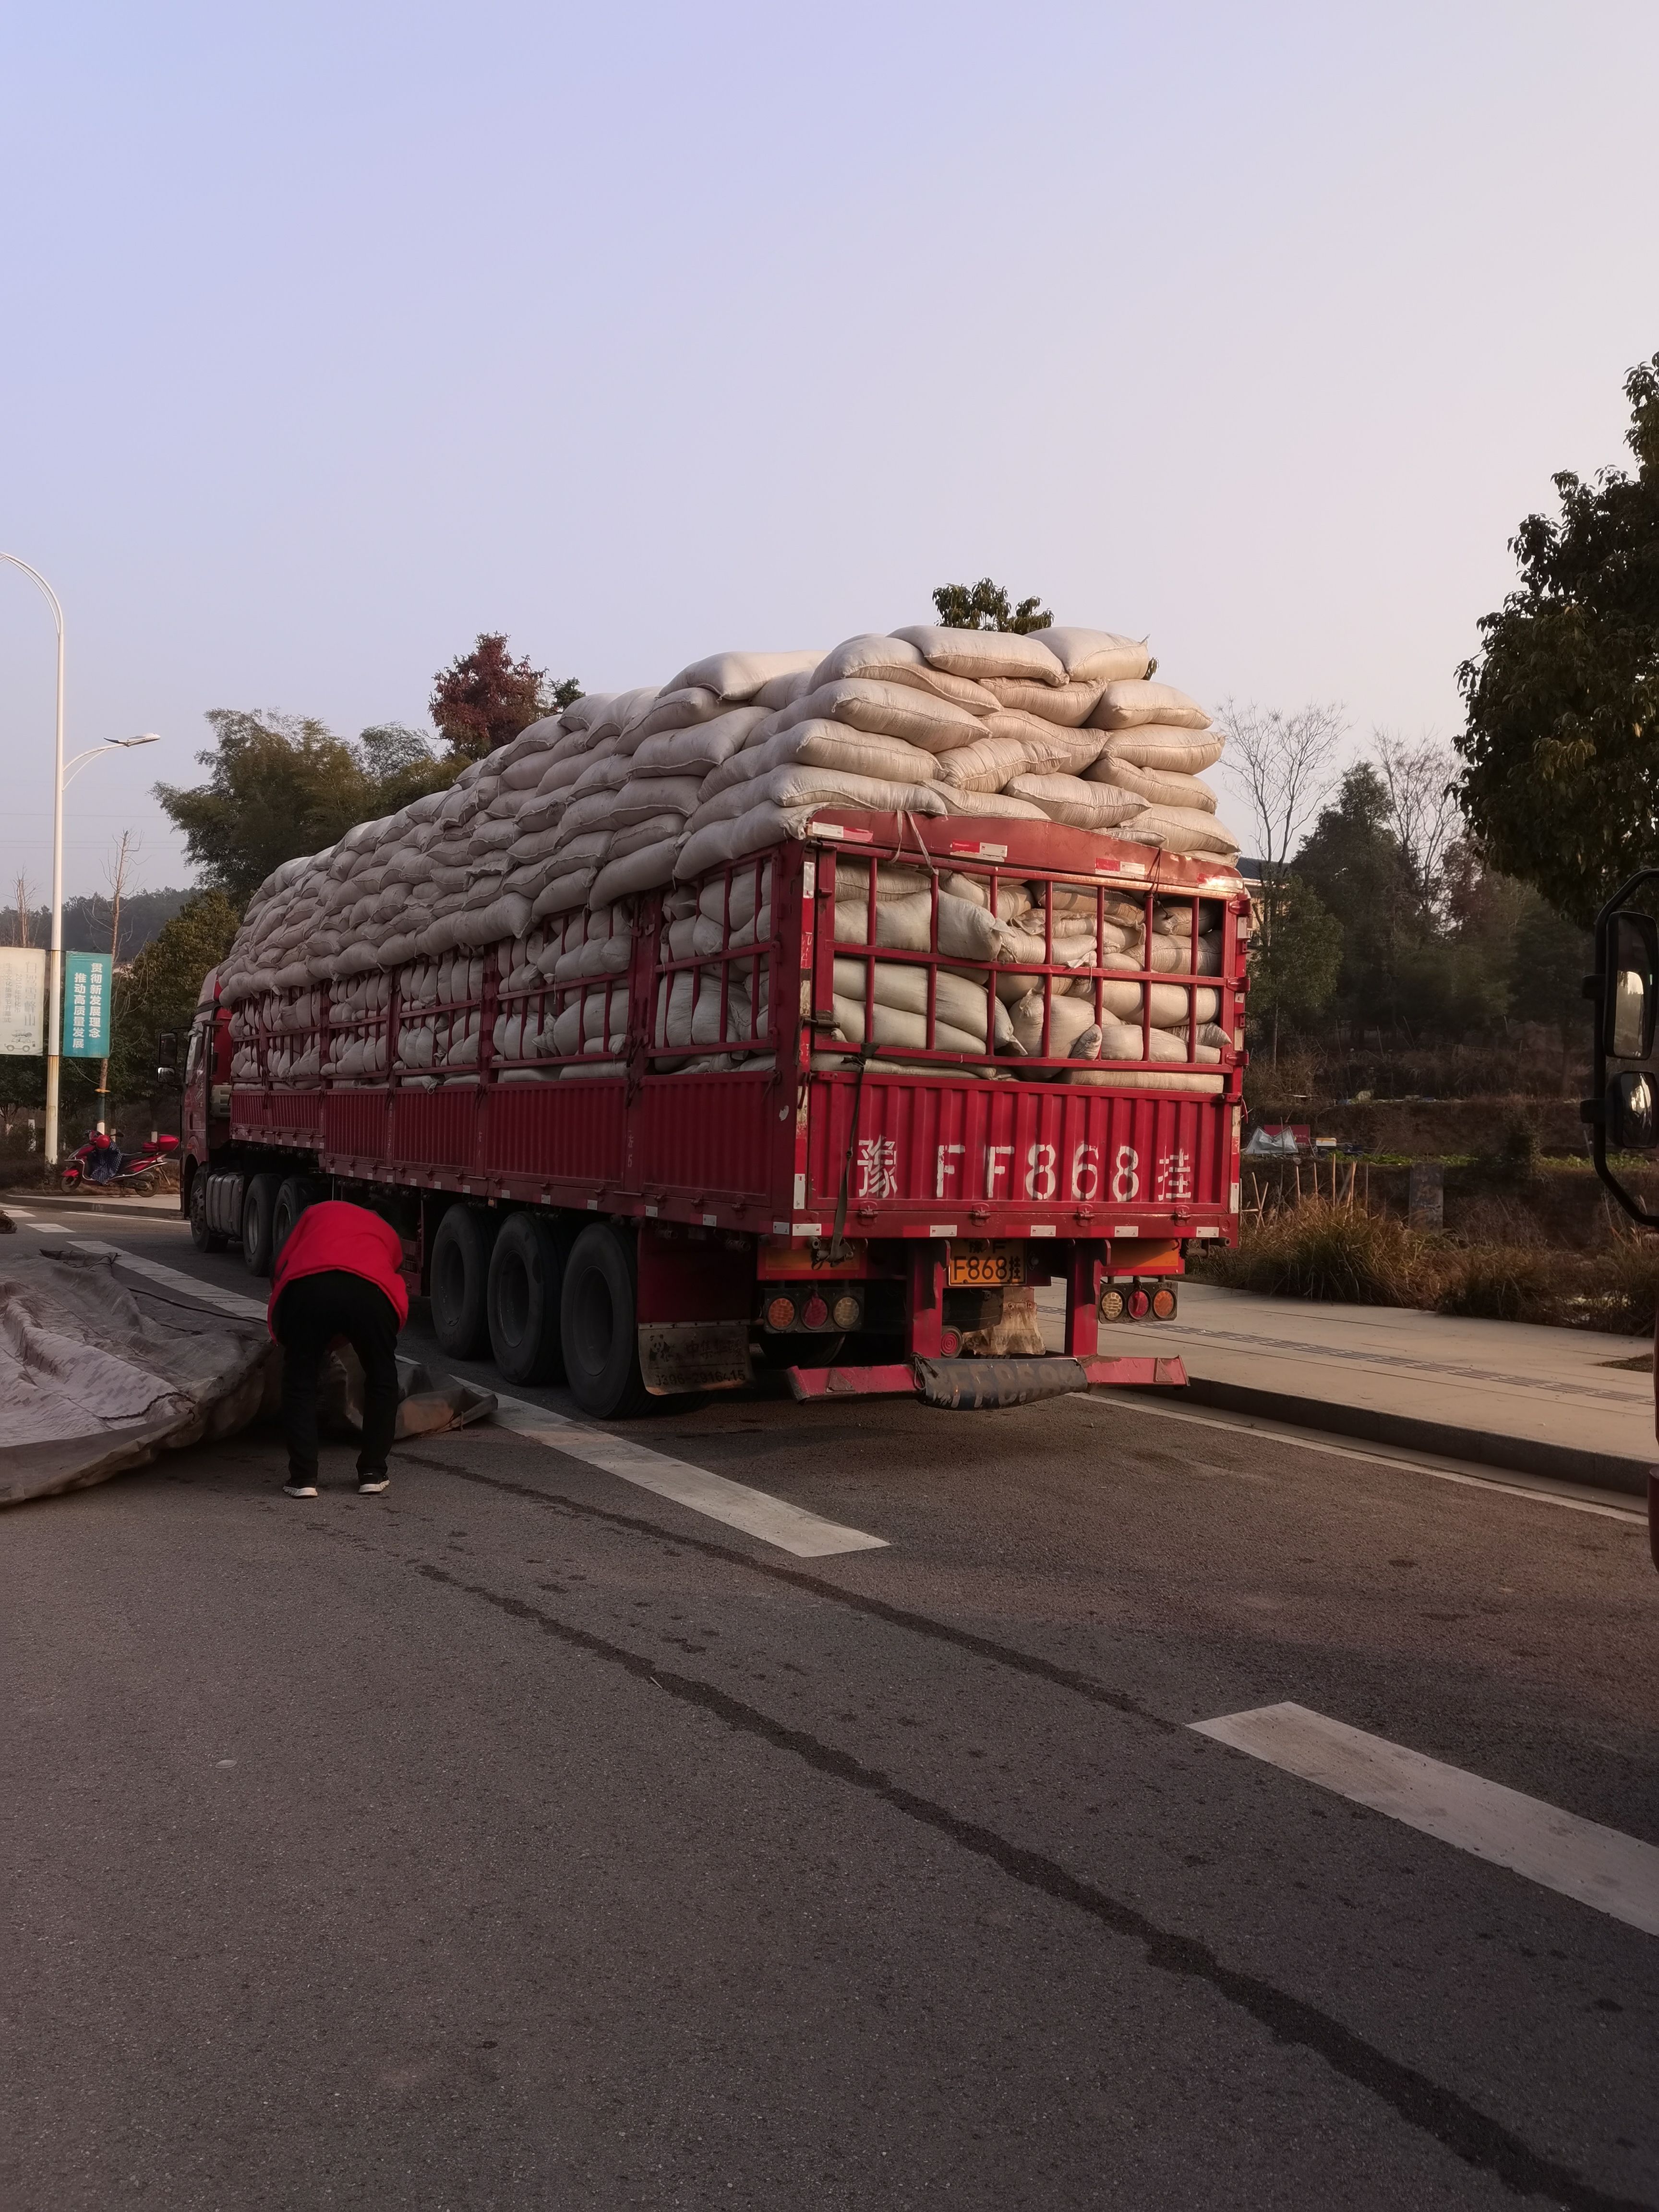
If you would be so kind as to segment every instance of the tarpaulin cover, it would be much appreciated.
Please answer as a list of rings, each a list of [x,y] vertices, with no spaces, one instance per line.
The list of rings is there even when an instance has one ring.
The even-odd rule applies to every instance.
[[[0,1505],[93,1485],[155,1458],[164,1449],[225,1436],[246,1425],[270,1401],[280,1369],[261,1320],[234,1316],[120,1270],[119,1255],[106,1247],[33,1247],[20,1235],[0,1249]]]

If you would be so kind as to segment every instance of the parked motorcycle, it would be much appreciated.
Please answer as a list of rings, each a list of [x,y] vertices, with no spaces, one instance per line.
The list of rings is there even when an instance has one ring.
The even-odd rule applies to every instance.
[[[90,1135],[63,1166],[60,1186],[65,1190],[94,1190],[141,1196],[152,1195],[161,1188],[163,1169],[178,1154],[178,1137],[169,1135],[153,1139],[130,1154],[124,1153],[107,1139],[102,1141]]]

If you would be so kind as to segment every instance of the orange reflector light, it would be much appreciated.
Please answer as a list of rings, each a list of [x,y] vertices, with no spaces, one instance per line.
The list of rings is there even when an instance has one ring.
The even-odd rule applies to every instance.
[[[766,1327],[775,1331],[785,1331],[793,1327],[797,1316],[794,1300],[787,1295],[779,1295],[769,1300],[765,1310]]]
[[[1174,1289],[1166,1285],[1155,1290],[1152,1295],[1151,1308],[1152,1316],[1162,1321],[1172,1319],[1176,1312],[1176,1294]]]

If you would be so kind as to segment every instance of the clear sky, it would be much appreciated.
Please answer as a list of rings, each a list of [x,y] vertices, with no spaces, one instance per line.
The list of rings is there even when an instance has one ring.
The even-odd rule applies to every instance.
[[[1659,9],[1649,0],[1282,5],[735,4],[566,6],[512,1],[21,6],[0,15],[0,542],[48,574],[68,612],[70,750],[153,727],[164,744],[92,763],[70,793],[67,890],[97,890],[112,837],[139,829],[147,884],[185,872],[149,784],[192,780],[209,707],[313,713],[348,735],[372,720],[423,721],[433,672],[487,628],[592,690],[659,680],[688,657],[723,647],[797,647],[927,617],[933,585],[991,574],[1073,622],[1151,635],[1164,674],[1203,697],[1345,701],[1356,726],[1449,732],[1460,720],[1452,672],[1512,575],[1505,540],[1558,471],[1620,460],[1625,370],[1659,348]],[[47,617],[25,579],[0,573],[0,880],[48,881],[52,660]]]

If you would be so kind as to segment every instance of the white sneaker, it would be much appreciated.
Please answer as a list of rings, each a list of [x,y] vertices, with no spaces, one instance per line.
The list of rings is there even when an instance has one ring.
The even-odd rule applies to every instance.
[[[389,1488],[389,1475],[385,1474],[360,1474],[356,1486],[358,1495],[379,1495]]]
[[[296,1477],[291,1476],[283,1486],[283,1493],[293,1498],[315,1498],[319,1494],[316,1483]]]

